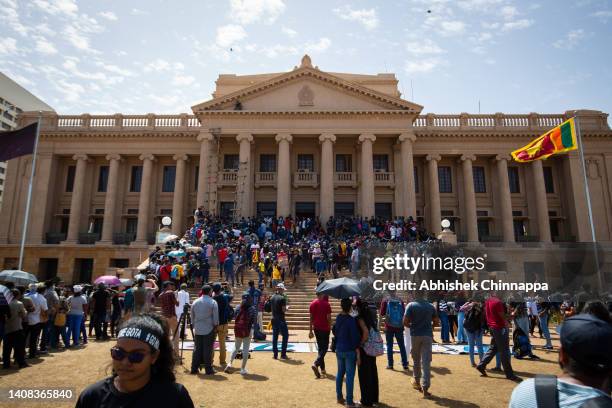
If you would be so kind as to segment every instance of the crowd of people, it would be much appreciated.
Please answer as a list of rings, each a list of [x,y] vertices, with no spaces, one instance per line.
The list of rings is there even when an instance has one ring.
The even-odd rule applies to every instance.
[[[194,405],[186,389],[175,382],[174,365],[182,356],[179,342],[192,330],[194,347],[191,360],[191,374],[214,375],[215,344],[217,340],[219,365],[226,374],[233,374],[235,359],[241,360],[240,375],[246,375],[251,341],[265,340],[264,313],[271,314],[273,359],[289,359],[287,313],[290,301],[285,285],[299,286],[301,273],[315,273],[319,282],[346,274],[357,278],[371,272],[371,257],[435,240],[411,218],[388,220],[347,217],[330,218],[324,226],[315,219],[271,218],[251,218],[233,222],[204,213],[200,208],[194,212],[194,225],[181,237],[172,237],[149,254],[147,265],[132,286],[78,285],[57,287],[54,281],[30,285],[28,289],[7,283],[12,298],[2,310],[3,368],[11,368],[11,359],[21,368],[28,366],[26,356],[33,359],[53,349],[82,347],[93,335],[98,341],[117,340],[111,351],[113,376],[87,388],[79,398],[77,407],[98,406],[100,401],[109,398],[119,407],[136,394],[155,405],[189,407]],[[503,300],[494,293],[475,294],[414,291],[409,297],[390,291],[383,297],[356,296],[340,300],[341,310],[333,311],[327,295],[319,294],[310,305],[310,338],[316,338],[318,353],[311,367],[316,378],[327,374],[325,359],[329,350],[337,354],[336,401],[352,408],[356,373],[359,381],[362,407],[380,403],[377,357],[386,354],[386,368],[394,371],[394,342],[398,345],[402,370],[408,370],[412,362],[412,387],[426,398],[431,398],[431,357],[434,343],[468,345],[469,361],[479,375],[487,376],[487,367],[495,358],[496,364],[490,371],[502,371],[509,380],[520,382],[512,367],[511,358],[537,358],[531,340],[536,332],[547,341],[543,349],[553,349],[549,327],[552,320],[562,324],[560,362],[565,375],[556,382],[560,400],[584,401],[609,395],[612,366],[610,306],[600,302],[555,301],[535,296]],[[540,387],[537,382],[523,381],[513,393],[511,406],[530,406]],[[233,320],[234,348],[228,359],[226,343]],[[483,348],[483,336],[487,332],[492,339],[486,353]],[[189,288],[199,288],[199,296],[191,303]],[[440,326],[439,342],[434,337],[435,326]],[[586,343],[591,344],[587,352],[580,351]],[[592,336],[580,335],[588,328]]]

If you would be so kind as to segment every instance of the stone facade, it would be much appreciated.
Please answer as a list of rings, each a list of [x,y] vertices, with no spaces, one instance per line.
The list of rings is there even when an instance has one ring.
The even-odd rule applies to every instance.
[[[570,242],[592,242],[581,163],[576,152],[525,165],[512,162],[508,153],[574,115],[580,119],[597,239],[607,252],[612,243],[612,135],[605,112],[581,110],[555,114],[421,114],[422,106],[401,99],[394,74],[362,75],[321,72],[305,55],[300,66],[286,73],[242,76],[220,75],[212,100],[192,107],[193,114],[155,115],[59,116],[51,112],[43,115],[37,174],[26,250],[25,269],[42,275],[57,273],[69,282],[103,274],[109,266],[135,265],[145,257],[163,216],[172,216],[174,233],[179,233],[190,225],[194,208],[201,205],[215,214],[234,208],[239,216],[263,214],[318,216],[324,221],[333,214],[352,214],[364,216],[411,216],[419,218],[431,232],[439,232],[441,219],[449,218],[460,242],[484,246],[545,264],[534,268],[549,277],[559,273],[560,263],[550,266],[542,257],[543,247],[554,252]],[[0,218],[0,266],[11,267],[18,252],[31,157],[21,157],[8,162],[5,203]],[[529,266],[509,258],[503,261],[506,272],[518,280],[527,277]],[[20,126],[36,121],[36,113],[24,112],[20,117]]]

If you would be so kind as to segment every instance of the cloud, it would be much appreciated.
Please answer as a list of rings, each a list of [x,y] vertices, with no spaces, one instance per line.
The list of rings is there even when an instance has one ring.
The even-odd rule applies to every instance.
[[[333,9],[333,12],[339,17],[344,20],[355,21],[363,25],[366,30],[373,30],[378,26],[379,22],[375,8],[369,9],[352,9],[349,5],[345,5],[345,6],[338,8]]]
[[[165,107],[167,107],[178,104],[179,102],[180,98],[176,95],[161,95],[149,94],[148,97],[154,102]]]
[[[145,66],[144,69],[145,72],[160,72],[172,70],[181,71],[184,69],[184,64],[179,62],[171,63],[163,59],[158,58]]]
[[[49,42],[48,40],[43,37],[41,37],[36,40],[36,51],[37,51],[43,54],[50,55],[56,54],[58,52],[56,48],[53,43]]]
[[[502,17],[506,20],[513,20],[518,14],[516,7],[512,6],[505,6],[501,9],[500,13]]]
[[[216,43],[219,47],[225,48],[230,46],[242,40],[247,37],[247,33],[241,25],[230,24],[223,26],[217,28]]]
[[[568,32],[566,36],[562,39],[555,41],[553,44],[554,48],[563,49],[571,50],[583,40],[587,36],[583,29],[575,29]]]
[[[608,19],[611,19],[612,17],[612,11],[610,10],[600,10],[590,15],[599,19],[604,23],[607,23]]]
[[[285,11],[285,5],[283,0],[230,0],[230,18],[231,20],[241,24],[249,24],[261,21],[263,21],[268,24],[272,23]]]
[[[423,39],[425,40],[410,42],[406,43],[406,51],[414,55],[422,55],[441,54],[447,52],[439,47],[436,43],[429,39]]]
[[[293,38],[298,34],[296,30],[283,26],[282,28],[282,32],[288,36],[288,37]]]
[[[106,11],[108,12],[100,12],[97,14],[101,17],[106,19],[110,21],[117,21],[118,19],[118,18],[115,13],[111,11]]]
[[[5,21],[7,25],[13,29],[16,32],[25,37],[30,29],[20,22],[18,8],[18,3],[14,0],[1,0],[0,7],[3,10],[0,14],[0,20]]]
[[[133,76],[136,74],[135,73],[127,69],[122,68],[112,64],[108,64],[104,62],[100,61],[96,62],[97,67],[98,66],[109,72],[119,75],[124,76]]]
[[[468,10],[481,10],[494,7],[502,3],[504,0],[462,0],[457,3],[459,7]]]
[[[447,36],[450,36],[460,34],[464,32],[466,25],[461,21],[442,21],[440,24],[440,34]]]
[[[130,11],[131,16],[132,15],[147,15],[150,14],[146,11],[140,9],[134,8]]]
[[[82,93],[85,92],[85,88],[79,84],[75,83],[69,82],[63,79],[61,79],[55,83],[55,86],[58,91],[63,94],[63,98],[68,102],[78,102],[80,99]]]
[[[320,40],[315,43],[307,43],[305,47],[305,51],[308,53],[309,52],[323,52],[327,50],[331,45],[331,40],[328,38],[324,37],[319,39]]]
[[[175,75],[172,81],[172,84],[178,86],[187,86],[192,84],[195,80],[196,79],[192,76],[186,75]]]
[[[441,64],[442,60],[438,58],[427,58],[427,59],[411,61],[407,61],[405,65],[405,71],[409,74],[427,73],[433,70]]]
[[[10,37],[0,39],[0,55],[9,55],[17,53],[17,47],[16,45],[17,43],[15,39]]]
[[[50,14],[55,15],[62,14],[73,17],[76,17],[78,10],[78,6],[74,0],[35,0],[32,2],[42,10]]]
[[[527,28],[533,25],[534,21],[529,19],[519,19],[521,20],[511,21],[504,23],[502,27],[502,31],[507,31],[523,29]]]

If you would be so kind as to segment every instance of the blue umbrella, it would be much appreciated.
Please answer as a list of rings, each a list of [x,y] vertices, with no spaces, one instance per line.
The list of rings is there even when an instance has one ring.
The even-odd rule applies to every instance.
[[[325,294],[338,299],[348,298],[361,295],[361,289],[357,280],[346,278],[338,278],[324,281],[317,287],[316,292],[318,294]]]
[[[186,255],[185,251],[181,250],[173,250],[168,253],[168,256],[173,257],[183,257]]]

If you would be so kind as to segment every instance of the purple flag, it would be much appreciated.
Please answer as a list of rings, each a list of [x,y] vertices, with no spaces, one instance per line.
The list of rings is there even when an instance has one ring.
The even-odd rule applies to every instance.
[[[0,161],[6,161],[18,157],[33,153],[36,137],[37,123],[33,123],[23,128],[14,131],[0,132]]]

